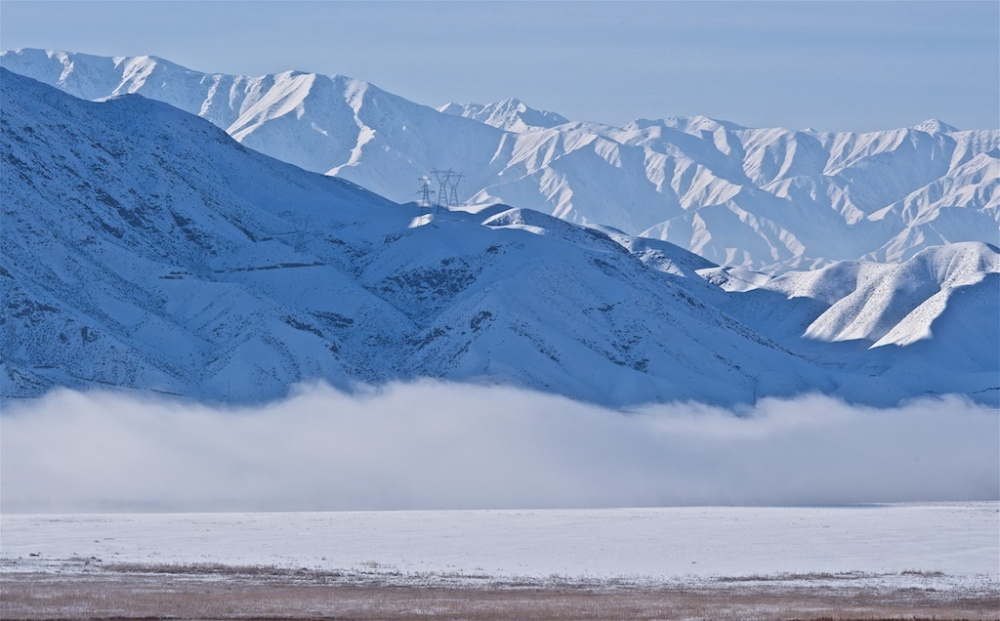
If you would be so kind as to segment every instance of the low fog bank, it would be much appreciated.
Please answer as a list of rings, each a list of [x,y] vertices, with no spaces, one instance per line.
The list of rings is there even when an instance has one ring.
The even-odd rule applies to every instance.
[[[324,385],[301,387],[285,401],[255,408],[224,409],[103,392],[57,391],[43,398],[5,408],[0,425],[0,511],[11,512],[416,509],[582,507],[692,505],[784,505],[1000,499],[1000,417],[996,411],[957,397],[921,400],[890,410],[851,406],[823,396],[764,400],[738,418],[731,411],[695,404],[661,405],[624,413],[518,389],[421,382],[348,395]]]

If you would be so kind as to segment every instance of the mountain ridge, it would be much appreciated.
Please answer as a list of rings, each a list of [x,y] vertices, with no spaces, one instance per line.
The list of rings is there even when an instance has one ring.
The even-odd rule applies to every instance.
[[[667,240],[720,264],[773,272],[818,267],[842,260],[904,261],[930,245],[966,241],[995,242],[1000,226],[1000,129],[959,131],[933,118],[912,128],[862,133],[748,128],[702,116],[635,121],[622,128],[547,117],[528,123],[524,118],[542,114],[515,100],[452,109],[448,114],[406,100],[355,79],[289,72],[256,78],[202,74],[166,63],[125,75],[107,77],[111,59],[25,49],[1,55],[0,64],[93,100],[98,93],[131,92],[162,100],[214,121],[245,145],[310,170],[346,178],[400,203],[415,199],[420,178],[436,167],[464,172],[461,190],[473,205],[496,202],[522,206],[585,225],[609,224],[629,233]],[[147,77],[158,70],[156,84]]]

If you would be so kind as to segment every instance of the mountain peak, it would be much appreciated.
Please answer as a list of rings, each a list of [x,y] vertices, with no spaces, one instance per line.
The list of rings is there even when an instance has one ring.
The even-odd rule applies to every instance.
[[[670,128],[691,134],[696,134],[701,131],[713,132],[720,129],[728,131],[736,131],[748,128],[732,122],[714,119],[703,115],[693,116],[674,116],[657,119],[647,119],[643,118],[637,119],[626,125],[624,129],[633,130],[642,130],[657,126]]]
[[[487,104],[467,103],[468,104],[450,103],[440,107],[438,111],[447,114],[469,118],[494,127],[517,133],[539,129],[549,128],[569,122],[566,118],[555,112],[537,110],[528,106],[518,99],[512,98]]]
[[[928,119],[911,128],[912,129],[928,133],[950,133],[960,131],[959,129],[946,123],[937,119]]]

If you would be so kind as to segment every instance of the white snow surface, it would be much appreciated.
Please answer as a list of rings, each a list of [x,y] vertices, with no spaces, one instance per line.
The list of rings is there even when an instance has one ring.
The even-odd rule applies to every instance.
[[[397,202],[414,201],[421,177],[434,168],[463,171],[462,193],[471,203],[500,202],[547,213],[576,223],[612,225],[626,232],[660,238],[697,253],[718,264],[777,272],[821,266],[840,260],[904,261],[929,246],[966,241],[998,243],[1000,226],[1000,129],[960,130],[933,119],[908,128],[866,133],[834,133],[777,128],[749,128],[700,116],[635,121],[622,128],[587,122],[570,122],[555,113],[537,111],[514,99],[488,104],[449,104],[437,110],[411,102],[355,79],[290,71],[257,77],[199,73],[155,57],[102,57],[63,52],[26,49],[2,52],[0,65],[89,100],[135,92],[209,119],[245,145],[304,168],[348,179]]]
[[[996,502],[977,503],[814,507],[695,507],[639,509],[198,514],[3,515],[0,519],[4,541],[0,559],[4,571],[83,571],[114,563],[255,565],[347,572],[404,583],[444,579],[472,583],[493,580],[623,581],[648,585],[727,578],[770,578],[870,585],[994,589],[1000,586],[1000,511]]]

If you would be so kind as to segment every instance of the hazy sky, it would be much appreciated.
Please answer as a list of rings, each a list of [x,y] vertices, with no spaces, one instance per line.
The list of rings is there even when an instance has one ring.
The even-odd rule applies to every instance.
[[[751,126],[811,127],[823,130],[873,130],[907,126],[935,117],[961,128],[997,128],[1000,120],[1000,2],[358,2],[19,2],[4,0],[0,4],[0,48],[36,47],[108,55],[155,54],[196,70],[257,75],[291,69],[350,75],[415,101],[435,106],[451,101],[480,102],[516,97],[537,108],[557,111],[571,119],[623,124],[633,119],[702,114]]]

